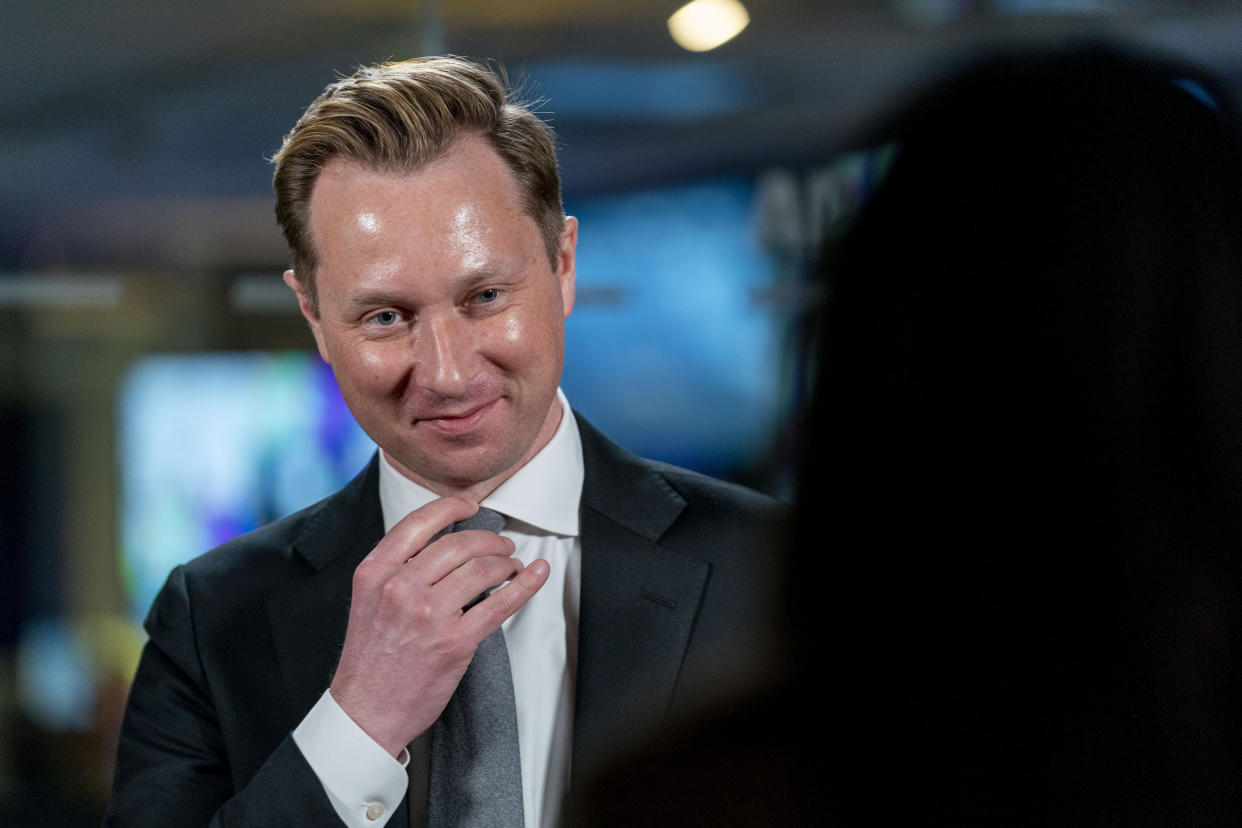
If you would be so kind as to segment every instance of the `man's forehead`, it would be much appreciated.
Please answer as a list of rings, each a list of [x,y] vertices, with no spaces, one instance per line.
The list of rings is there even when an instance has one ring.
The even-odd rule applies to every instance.
[[[346,156],[335,156],[325,163],[313,186],[309,203],[310,221],[313,226],[317,214],[328,214],[340,209],[357,209],[371,201],[378,208],[394,204],[412,208],[430,196],[454,198],[472,193],[492,204],[510,205],[515,212],[528,213],[512,171],[490,144],[478,136],[465,136],[453,142],[446,151],[429,162],[410,169],[381,167]],[[409,202],[416,194],[420,202]]]

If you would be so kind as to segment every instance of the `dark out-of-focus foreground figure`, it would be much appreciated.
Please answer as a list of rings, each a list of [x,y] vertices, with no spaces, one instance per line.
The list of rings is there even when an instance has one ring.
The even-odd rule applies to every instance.
[[[1236,822],[1242,785],[1242,211],[1242,164],[1236,119],[1214,83],[1184,66],[1089,45],[979,60],[923,94],[863,140],[869,146],[893,146],[892,165],[847,232],[827,247],[820,272],[828,297],[818,324],[788,619],[798,664],[785,686],[656,745],[598,781],[580,824],[624,824],[622,804],[650,778],[679,779],[652,825],[695,824],[1203,825]]]
[[[1237,820],[1242,782],[1242,196],[1242,163],[1236,119],[1211,81],[1166,62],[1086,48],[989,61],[926,98],[878,138],[899,142],[889,174],[852,229],[823,263],[829,289],[807,474],[827,487],[812,499],[829,532],[805,578],[800,605],[822,605],[825,720],[822,749],[833,754],[841,793],[826,810],[882,820],[887,813],[949,824],[1216,824]]]

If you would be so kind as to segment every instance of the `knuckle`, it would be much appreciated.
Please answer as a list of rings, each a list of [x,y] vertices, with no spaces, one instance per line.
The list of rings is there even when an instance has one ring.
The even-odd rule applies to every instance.
[[[491,569],[490,562],[483,558],[472,558],[463,564],[464,574],[468,576],[473,580],[484,580],[491,576]]]
[[[519,609],[523,602],[524,594],[520,590],[515,582],[493,593],[496,609],[502,618],[507,618]]]
[[[408,611],[410,620],[414,623],[424,626],[429,626],[436,620],[436,609],[432,602],[424,598],[411,602]]]
[[[370,589],[379,582],[381,575],[373,560],[367,559],[360,563],[356,568],[353,575],[353,586],[356,591]]]
[[[407,599],[409,592],[409,588],[405,579],[393,577],[384,581],[379,587],[380,599],[385,602],[403,602]]]

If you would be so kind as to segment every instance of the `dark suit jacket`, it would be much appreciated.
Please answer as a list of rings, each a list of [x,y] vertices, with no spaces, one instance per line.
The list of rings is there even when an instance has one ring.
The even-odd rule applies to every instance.
[[[353,569],[383,536],[375,460],[347,487],[314,506],[236,539],[173,571],[145,622],[150,637],[135,678],[121,736],[113,794],[106,825],[332,825],[338,818],[290,734],[329,684],[345,634]],[[586,467],[581,509],[582,575],[573,756],[575,781],[630,737],[704,701],[704,691],[763,671],[776,644],[771,639],[772,601],[783,556],[780,537],[785,508],[764,496],[690,472],[638,458],[611,443],[579,417]],[[388,824],[405,826],[404,806]]]

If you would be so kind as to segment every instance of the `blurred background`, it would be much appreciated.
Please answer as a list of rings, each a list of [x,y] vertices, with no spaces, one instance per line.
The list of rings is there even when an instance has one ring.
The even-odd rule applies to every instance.
[[[889,150],[864,143],[867,126],[969,58],[1088,37],[1192,61],[1218,76],[1235,99],[1242,94],[1242,4],[1160,0],[745,0],[750,25],[718,48],[694,52],[675,43],[666,23],[678,0],[339,0],[159,1],[3,0],[0,17],[0,440],[0,824],[97,824],[110,782],[113,741],[140,646],[145,608],[172,566],[233,535],[315,501],[354,475],[374,448],[349,417],[280,277],[288,256],[273,217],[268,159],[305,106],[329,81],[363,63],[446,52],[498,60],[559,132],[566,209],[581,219],[578,305],[569,322],[564,389],[578,409],[625,447],[790,498],[805,373],[803,323],[817,291],[808,281],[823,236],[844,225],[884,170]]]

